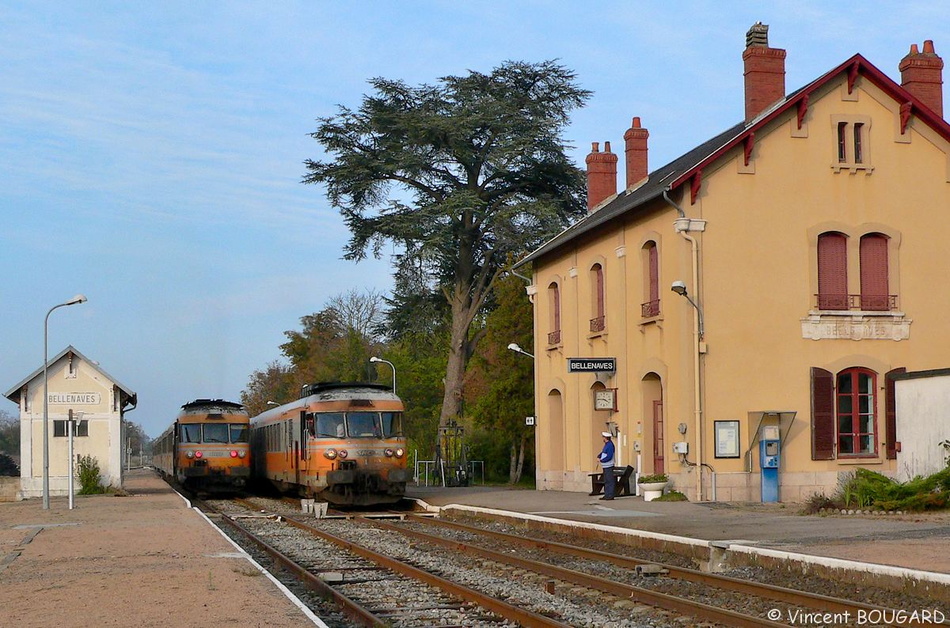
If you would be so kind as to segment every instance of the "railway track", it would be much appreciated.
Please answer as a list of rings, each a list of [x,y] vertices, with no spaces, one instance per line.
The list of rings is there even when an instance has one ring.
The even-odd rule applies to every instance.
[[[785,626],[807,613],[852,619],[882,610],[870,605],[721,576],[668,565],[660,565],[579,547],[486,530],[462,524],[396,513],[398,524],[376,519],[318,520],[287,516],[265,518],[237,514],[226,517],[280,558],[275,559],[341,608],[352,623],[363,625],[423,625],[496,626],[511,622],[524,626],[681,625],[685,616],[703,622],[729,626]],[[319,547],[301,548],[299,539],[285,552],[286,542],[259,539],[285,536],[292,527],[325,544]],[[283,528],[282,533],[248,529],[247,522],[256,520],[260,527]],[[415,602],[395,600],[392,589],[400,589]],[[387,594],[367,600],[367,593],[385,588]],[[425,582],[421,593],[413,581]],[[255,503],[244,507],[260,509]]]

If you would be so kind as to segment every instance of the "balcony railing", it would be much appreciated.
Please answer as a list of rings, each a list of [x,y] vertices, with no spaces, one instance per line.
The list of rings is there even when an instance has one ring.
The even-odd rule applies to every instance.
[[[557,345],[561,343],[561,330],[556,330],[548,333],[548,344],[549,346],[553,345]]]
[[[651,301],[641,304],[641,318],[649,318],[654,317],[659,315],[660,309],[660,300],[659,299]]]
[[[601,317],[592,318],[590,321],[590,331],[593,333],[600,332],[604,331],[605,327],[605,316],[599,316]]]
[[[815,294],[817,310],[846,310],[869,311],[896,311],[898,307],[898,295],[865,295],[843,294]]]

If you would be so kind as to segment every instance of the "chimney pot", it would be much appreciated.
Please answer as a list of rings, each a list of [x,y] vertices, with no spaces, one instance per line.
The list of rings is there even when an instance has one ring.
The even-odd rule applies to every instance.
[[[785,98],[785,64],[786,50],[771,48],[768,44],[768,26],[758,22],[747,33],[746,40],[747,46],[743,53],[745,94],[745,117],[747,124],[773,104]]]
[[[605,151],[600,153],[598,142],[593,142],[591,153],[586,157],[588,190],[588,212],[606,199],[616,194],[617,180],[617,156],[610,152],[610,143],[605,141]]]
[[[943,104],[942,71],[944,63],[941,57],[936,54],[932,40],[926,40],[923,45],[923,53],[919,51],[917,44],[912,44],[909,53],[900,61],[899,68],[901,75],[901,86],[942,118],[943,114]]]
[[[624,134],[626,163],[626,190],[648,177],[648,145],[649,131],[641,127],[641,119],[633,116],[631,126]]]

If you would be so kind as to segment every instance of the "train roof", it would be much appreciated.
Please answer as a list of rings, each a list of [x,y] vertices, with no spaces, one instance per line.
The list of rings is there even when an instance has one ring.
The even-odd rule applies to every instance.
[[[358,382],[320,382],[312,384],[307,384],[302,388],[301,395],[303,397],[336,391],[369,390],[393,393],[392,386],[382,384]]]
[[[193,401],[186,403],[181,406],[183,412],[192,412],[196,410],[201,410],[211,408],[219,409],[232,412],[239,412],[245,410],[242,404],[221,399],[197,399]]]

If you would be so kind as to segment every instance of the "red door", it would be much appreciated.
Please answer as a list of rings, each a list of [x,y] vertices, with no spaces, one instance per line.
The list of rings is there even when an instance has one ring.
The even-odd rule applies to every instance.
[[[653,473],[658,474],[665,473],[664,448],[663,406],[662,401],[653,401],[653,424],[654,462]]]

